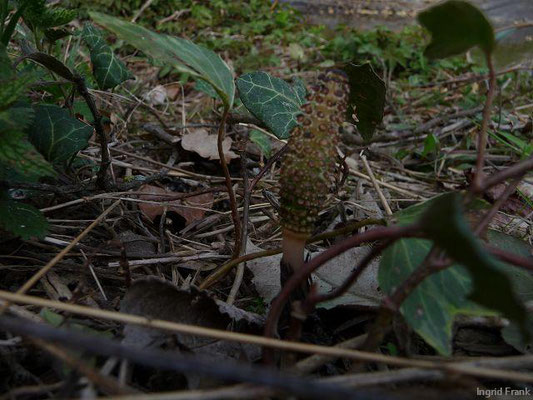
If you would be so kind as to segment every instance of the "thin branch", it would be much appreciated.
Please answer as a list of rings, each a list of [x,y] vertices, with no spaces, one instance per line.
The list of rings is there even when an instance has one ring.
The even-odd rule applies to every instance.
[[[227,165],[223,148],[223,141],[225,137],[225,126],[229,113],[229,108],[225,108],[219,126],[217,142],[218,152],[225,179],[226,186],[229,198],[231,213],[235,231],[234,236],[234,241],[233,258],[239,257],[240,251],[241,227],[235,194],[232,185],[230,173]]]
[[[520,182],[522,178],[515,178],[512,182],[507,185],[504,191],[492,206],[490,210],[486,212],[486,213],[478,223],[474,230],[474,234],[477,236],[482,236],[488,227],[490,223],[495,216],[499,210],[511,195],[515,192],[516,188]]]
[[[511,178],[520,177],[524,176],[527,172],[533,171],[533,154],[530,157],[522,161],[515,164],[510,167],[485,178],[478,189],[477,193],[482,193],[492,187],[506,180]]]
[[[266,321],[264,335],[267,337],[274,337],[277,330],[277,324],[282,311],[292,292],[308,279],[312,272],[331,259],[348,250],[363,243],[381,240],[391,240],[402,237],[411,237],[416,236],[416,232],[419,228],[418,224],[408,226],[379,227],[353,236],[344,240],[336,245],[323,252],[299,269],[295,271],[282,289],[280,293],[273,301]],[[271,358],[271,352],[264,351],[264,356],[268,362]]]
[[[496,77],[491,53],[487,51],[485,55],[487,64],[489,71],[489,86],[483,112],[483,118],[480,131],[478,135],[477,154],[475,173],[472,184],[473,191],[477,192],[481,186],[483,179],[483,171],[485,160],[485,155],[487,143],[487,131],[490,120],[491,110],[495,92],[496,81]]]
[[[486,246],[487,251],[497,258],[516,267],[523,268],[533,272],[533,259],[530,257],[524,257],[490,246]]]
[[[77,89],[80,94],[84,99],[90,110],[94,120],[94,126],[101,148],[101,160],[96,183],[98,188],[105,189],[108,184],[106,177],[107,171],[111,163],[109,150],[108,147],[108,139],[101,123],[102,117],[98,110],[92,97],[88,90],[84,79],[81,75],[75,74],[74,79]]]

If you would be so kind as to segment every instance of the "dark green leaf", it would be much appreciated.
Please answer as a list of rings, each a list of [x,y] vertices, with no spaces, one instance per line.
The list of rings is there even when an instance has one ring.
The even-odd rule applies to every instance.
[[[430,58],[442,58],[463,53],[475,46],[479,46],[485,53],[491,53],[495,46],[495,40],[493,28],[488,20],[485,16],[478,8],[466,1],[450,0],[432,7],[422,12],[418,16],[418,20],[424,27],[430,31],[432,38],[430,43],[425,51],[425,55]]]
[[[448,268],[425,279],[409,296],[403,304],[400,310],[410,326],[440,353],[446,355],[451,353],[452,324],[455,316],[459,314],[476,315],[494,315],[493,311],[484,308],[468,299],[474,284],[480,284],[471,277],[473,273],[460,264],[454,264]],[[389,295],[417,268],[427,255],[432,245],[432,241],[419,239],[402,239],[386,249],[381,260],[378,277],[380,287]],[[440,226],[447,225],[451,219],[443,209],[442,203],[449,201],[449,194],[445,194],[405,209],[394,215],[400,225],[410,224],[418,220],[431,210],[440,210],[434,217]],[[512,280],[513,292],[524,299],[520,293],[529,291],[533,295],[530,285],[527,290],[522,288],[529,281],[521,274],[524,272],[498,262],[493,266],[498,271],[502,271],[505,275],[501,275],[485,290],[495,298],[500,299],[495,293],[500,293],[499,283],[507,277]],[[472,211],[487,208],[487,202],[479,200],[469,207]],[[448,241],[456,247],[461,238],[454,236]],[[494,233],[489,231],[489,239],[492,243]],[[508,251],[514,251],[510,245],[506,245]],[[501,298],[503,303],[509,300]],[[447,220],[447,224],[441,222]]]
[[[18,22],[23,12],[26,5],[24,3],[23,5],[19,7],[17,11],[12,15],[9,21],[9,22],[2,33],[0,40],[1,43],[6,46],[8,45],[11,38]],[[4,21],[3,17],[2,19],[2,23]]]
[[[45,53],[39,52],[35,52],[23,57],[32,60],[42,65],[49,70],[53,72],[67,80],[71,81],[75,81],[75,77],[71,70],[64,64],[56,58]]]
[[[93,74],[100,88],[104,90],[113,88],[126,80],[132,78],[131,74],[122,61],[118,58],[107,44],[99,31],[91,23],[86,23],[82,32],[82,37],[89,48],[91,56],[91,60],[93,67]]]
[[[506,275],[502,273],[497,261],[487,253],[479,241],[473,234],[464,218],[461,203],[462,199],[459,194],[452,193],[440,197],[434,201],[422,217],[421,221],[424,225],[424,230],[437,246],[445,251],[455,261],[467,267],[472,278],[473,290],[469,295],[470,299],[483,306],[500,312],[508,318],[519,323],[524,329],[526,316],[523,304],[516,299],[511,283]]]
[[[299,100],[299,104],[304,104],[306,101],[305,97],[307,93],[307,89],[306,88],[305,83],[301,78],[297,77],[296,77],[292,79],[292,87]]]
[[[52,167],[34,147],[34,146],[25,139],[22,134],[17,134],[14,132],[0,134],[0,162],[3,167],[12,169],[23,176],[27,176],[31,178],[45,176],[54,176],[55,172]]]
[[[261,151],[266,157],[270,157],[271,151],[271,145],[270,138],[263,132],[254,129],[250,131],[249,135],[250,141],[254,143],[259,147]]]
[[[515,294],[519,297],[524,304],[532,304],[533,300],[533,273],[523,269],[507,264],[502,264],[502,267],[512,282]],[[524,241],[501,232],[493,231],[489,231],[487,236],[490,244],[497,248],[522,257],[529,258],[533,258],[533,246]],[[523,332],[520,328],[519,324],[512,322],[502,330],[502,335],[505,341],[510,344],[518,350],[524,352],[528,351],[533,344],[531,340],[533,336],[533,315],[529,312],[526,325],[529,336],[529,340],[524,336]]]
[[[31,26],[46,29],[60,26],[68,23],[74,19],[77,15],[76,11],[58,7],[47,7],[46,0],[22,0],[24,1],[19,1],[20,7],[26,6],[23,12],[24,20]]]
[[[259,119],[279,138],[284,139],[288,138],[291,131],[297,124],[296,116],[301,113],[300,107],[303,103],[303,101],[288,83],[279,78],[273,77],[266,73],[260,71],[243,75],[237,79],[237,86],[239,90],[239,96],[245,106],[253,115]]]
[[[62,28],[54,28],[52,29],[48,29],[44,31],[45,36],[48,42],[53,43],[68,36],[72,35],[72,34],[68,29]]]
[[[431,153],[434,153],[437,149],[438,142],[439,142],[437,137],[431,133],[429,134],[428,134],[424,142],[424,146],[422,154],[422,157],[424,157]]]
[[[386,88],[384,83],[375,73],[369,63],[360,65],[349,64],[344,68],[349,78],[350,91],[348,113],[348,120],[356,123],[359,131],[364,139],[368,140],[372,137],[377,126],[382,121],[385,104],[385,100]],[[354,121],[352,114],[355,113],[359,122]],[[353,111],[355,106],[355,112]]]
[[[467,270],[462,266],[455,264],[447,269],[426,278],[418,287],[414,289],[401,306],[400,310],[409,325],[429,344],[442,355],[451,355],[452,324],[455,316],[459,314],[484,315],[490,313],[465,298],[471,290],[471,280]],[[431,247],[431,241],[419,239],[401,239],[390,246],[383,252],[378,273],[379,285],[385,293],[390,294],[420,265],[427,255]]]
[[[203,79],[214,87],[228,109],[232,107],[235,93],[235,85],[232,72],[226,63],[213,51],[197,45],[190,41],[176,37],[159,34],[146,29],[138,25],[99,13],[89,12],[91,18],[96,22],[112,32],[120,38],[160,62],[168,63],[181,72],[185,72],[196,78]]]
[[[48,161],[55,163],[67,161],[80,150],[84,149],[88,145],[88,141],[93,133],[92,127],[70,116],[67,111],[55,105],[42,104],[35,107],[35,122],[29,130],[29,138],[31,142]]]
[[[220,99],[220,97],[215,90],[212,85],[208,84],[206,81],[202,80],[197,80],[195,85],[195,89],[202,92],[215,99]]]
[[[30,205],[10,200],[0,200],[0,226],[1,228],[18,236],[25,240],[34,237],[42,238],[45,236],[48,226],[47,220],[38,209]]]

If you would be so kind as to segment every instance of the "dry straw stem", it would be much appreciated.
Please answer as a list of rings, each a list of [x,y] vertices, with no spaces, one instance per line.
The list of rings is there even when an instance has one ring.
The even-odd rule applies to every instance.
[[[92,223],[80,233],[77,237],[42,268],[29,279],[17,292],[17,294],[24,294],[30,289],[44,276],[77,244],[95,227],[102,222],[113,209],[120,204],[120,200],[117,200],[109,207]],[[7,304],[0,306],[0,315],[5,311]]]
[[[374,362],[403,367],[414,367],[441,370],[452,373],[481,377],[533,383],[533,374],[522,373],[518,372],[451,363],[435,362],[424,360],[409,359],[335,347],[329,347],[295,342],[291,342],[260,336],[213,329],[198,326],[182,324],[163,320],[153,319],[135,315],[97,309],[78,305],[59,302],[26,295],[0,291],[0,299],[4,300],[4,308],[7,302],[45,307],[95,318],[131,324],[174,332],[250,344],[274,348],[282,350],[336,357],[368,362]]]

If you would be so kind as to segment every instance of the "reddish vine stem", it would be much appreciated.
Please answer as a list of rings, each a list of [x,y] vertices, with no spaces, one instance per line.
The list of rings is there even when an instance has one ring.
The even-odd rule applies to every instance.
[[[357,280],[373,259],[379,255],[383,250],[394,242],[394,240],[387,240],[373,247],[369,253],[364,257],[359,264],[351,273],[340,286],[325,294],[317,294],[315,286],[312,286],[309,295],[301,301],[297,301],[293,303],[292,308],[291,320],[289,329],[288,340],[295,341],[299,341],[302,330],[302,325],[305,320],[314,310],[317,304],[323,302],[339,297],[345,293]]]
[[[271,157],[258,174],[254,178],[251,182],[250,184],[249,191],[252,192],[258,182],[267,171],[271,168],[274,163],[278,160],[286,153],[288,149],[287,145],[283,147],[276,153]]]
[[[394,314],[398,311],[403,303],[416,287],[431,275],[442,271],[451,266],[453,261],[447,258],[438,257],[438,249],[434,246],[420,266],[414,271],[408,277],[393,294],[383,300],[381,309],[368,334],[365,343],[362,348],[368,351],[373,351],[382,341],[387,331]],[[533,271],[533,261],[529,258],[521,257],[490,246],[485,246],[488,252],[502,261],[506,262],[518,267]]]
[[[489,177],[485,178],[477,192],[478,193],[482,193],[492,187],[508,179],[516,177],[521,177],[529,171],[533,170],[533,155],[528,158],[516,164]]]
[[[360,263],[351,273],[340,286],[326,294],[311,294],[303,303],[304,310],[308,308],[312,311],[317,304],[323,302],[328,301],[341,296],[354,284],[370,263],[375,258],[386,248],[392,244],[395,240],[387,240],[374,246],[368,254],[362,259]]]
[[[490,223],[500,209],[508,198],[515,192],[517,185],[521,182],[521,177],[515,179],[510,183],[509,183],[502,194],[493,205],[489,211],[485,214],[474,230],[474,234],[478,236],[482,236],[488,227]]]
[[[486,246],[487,251],[494,256],[500,260],[521,268],[531,271],[533,271],[533,259],[530,257],[522,257],[513,253],[510,253],[495,247],[490,246]]]
[[[406,226],[379,227],[353,236],[346,239],[334,246],[323,252],[309,262],[305,263],[302,268],[297,269],[283,287],[280,293],[273,301],[266,321],[264,335],[267,337],[274,337],[277,330],[277,324],[282,311],[292,292],[308,279],[312,272],[331,259],[350,249],[362,243],[380,240],[392,240],[404,237],[412,237],[419,236],[420,226],[416,224]],[[264,359],[267,363],[272,361],[272,353],[270,349],[264,349],[263,355]]]
[[[90,110],[94,120],[94,126],[101,149],[101,158],[100,167],[97,175],[96,186],[101,189],[106,189],[108,182],[106,178],[107,172],[111,164],[110,155],[108,145],[108,139],[102,125],[102,117],[93,99],[86,86],[84,78],[80,75],[75,74],[73,77],[74,82],[79,93],[84,99]]]
[[[225,108],[222,117],[219,127],[218,132],[217,144],[220,161],[223,171],[230,204],[232,218],[234,226],[234,241],[233,258],[238,257],[240,252],[241,230],[241,226],[237,206],[236,197],[232,185],[230,173],[226,162],[223,147],[223,141],[225,137],[225,125],[229,112],[229,108]]]
[[[489,71],[489,86],[486,100],[483,112],[483,118],[481,128],[478,137],[478,144],[476,166],[475,174],[472,185],[472,190],[477,193],[482,184],[483,176],[483,170],[485,159],[485,154],[487,142],[487,131],[490,119],[490,115],[495,92],[496,81],[496,77],[491,53],[487,52],[485,55],[486,60]]]
[[[420,266],[412,272],[402,284],[394,291],[392,295],[384,298],[380,310],[376,319],[372,325],[368,333],[367,338],[362,348],[368,351],[373,351],[379,346],[388,330],[395,313],[400,309],[401,305],[417,286],[429,276],[448,267],[452,263],[448,260],[438,260],[439,250],[434,245]]]

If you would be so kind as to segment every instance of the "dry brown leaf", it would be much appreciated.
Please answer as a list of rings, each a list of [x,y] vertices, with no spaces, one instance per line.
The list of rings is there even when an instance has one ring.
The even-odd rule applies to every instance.
[[[195,152],[204,158],[212,160],[220,160],[217,145],[217,135],[211,134],[205,129],[200,128],[198,129],[190,130],[188,134],[183,135],[181,143],[183,149]],[[230,162],[233,159],[239,156],[230,150],[232,142],[232,138],[226,137],[222,144],[226,162]]]
[[[214,198],[212,193],[206,193],[188,197],[182,200],[169,200],[168,195],[179,195],[184,193],[169,191],[162,188],[150,185],[144,185],[139,189],[147,195],[140,195],[139,199],[157,202],[161,202],[161,204],[149,203],[140,203],[139,208],[146,217],[153,222],[156,218],[161,216],[165,210],[177,213],[184,218],[187,225],[204,218],[206,209],[212,208]]]

